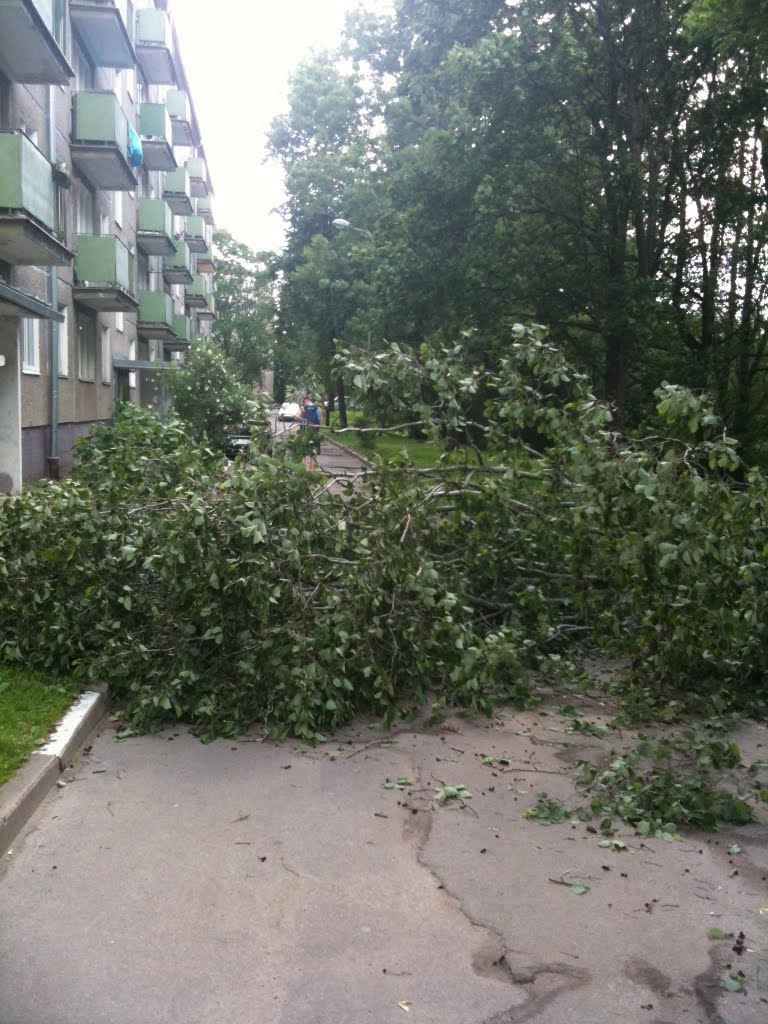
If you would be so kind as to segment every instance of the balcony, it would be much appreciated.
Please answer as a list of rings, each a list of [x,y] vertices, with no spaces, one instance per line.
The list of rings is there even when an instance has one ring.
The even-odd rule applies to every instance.
[[[189,176],[184,167],[165,174],[163,188],[163,199],[175,215],[185,216],[193,213]]]
[[[209,292],[203,292],[204,304],[196,309],[196,318],[198,323],[212,322],[216,319],[215,306],[215,300],[213,294]]]
[[[63,53],[66,25],[64,7],[61,0],[0,0],[0,67],[12,82],[58,85],[67,86],[74,73]]]
[[[209,196],[204,198],[198,198],[196,202],[196,207],[197,215],[203,218],[203,219],[210,227],[214,226],[214,218],[212,206],[212,200]]]
[[[187,160],[186,165],[190,180],[191,192],[192,196],[198,198],[204,198],[208,197],[210,191],[208,177],[208,173],[205,161],[201,158],[194,157]]]
[[[136,177],[127,156],[128,142],[128,124],[127,119],[114,93],[106,91],[87,91],[76,93],[73,98],[73,123],[71,149],[72,162],[82,176],[86,178],[93,188],[111,191],[130,191],[136,187]]]
[[[195,216],[186,218],[185,224],[184,237],[190,251],[194,253],[200,253],[205,251],[207,247],[207,227],[201,217]]]
[[[73,255],[56,235],[63,233],[57,223],[56,198],[52,166],[30,139],[20,132],[0,131],[0,261],[13,265],[49,266],[70,264]]]
[[[138,305],[134,293],[134,256],[115,235],[78,235],[75,268],[76,283],[73,289],[73,298],[78,304],[96,312],[113,312],[134,313]]]
[[[72,25],[82,46],[95,66],[120,69],[134,67],[137,62],[131,39],[134,14],[132,0],[71,0],[70,7]]]
[[[185,294],[185,301],[188,309],[198,309],[205,308],[206,304],[206,297],[209,290],[201,275],[196,275],[191,284],[186,287]]]
[[[176,250],[173,235],[173,217],[170,207],[162,199],[148,199],[144,198],[139,201],[137,221],[137,244],[147,255],[158,256],[164,256],[173,255]]]
[[[193,279],[191,268],[191,256],[185,240],[179,240],[176,244],[174,255],[164,257],[163,265],[163,279],[168,284],[188,285],[192,283]]]
[[[174,314],[173,319],[173,329],[175,336],[174,340],[165,342],[164,348],[166,352],[173,351],[184,351],[190,347],[192,335],[190,318],[181,314]]]
[[[140,338],[159,340],[165,342],[178,340],[174,330],[174,316],[172,298],[163,291],[141,291],[139,295],[139,310],[137,332]]]
[[[145,78],[149,84],[159,84],[174,85],[176,80],[173,56],[170,21],[166,11],[152,7],[139,10],[138,14],[135,44],[137,59]]]
[[[207,245],[202,252],[198,252],[196,259],[196,269],[198,273],[207,274],[215,272],[215,264],[210,250]]]
[[[173,144],[182,147],[191,147],[196,144],[193,131],[189,99],[186,92],[176,89],[170,89],[166,94],[165,100],[173,127]]]
[[[139,121],[144,163],[150,171],[168,171],[175,170],[177,165],[173,150],[171,121],[165,105],[161,103],[142,103],[139,112]]]

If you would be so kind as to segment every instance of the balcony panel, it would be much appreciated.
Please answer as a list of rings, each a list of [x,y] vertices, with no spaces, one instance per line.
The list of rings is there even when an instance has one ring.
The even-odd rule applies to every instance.
[[[120,69],[135,67],[136,57],[131,40],[129,27],[133,16],[133,5],[125,0],[71,0],[70,6],[72,26],[91,61],[96,66]]]
[[[170,207],[163,200],[143,198],[139,201],[137,223],[137,244],[147,255],[162,256],[173,255],[176,250],[173,235],[173,217]]]
[[[75,73],[67,61],[54,33],[61,35],[63,31],[63,22],[56,23],[52,0],[0,0],[0,67],[12,82],[58,85],[67,86]]]
[[[175,85],[176,79],[173,58],[170,22],[166,11],[153,8],[146,8],[138,11],[137,26],[135,45],[137,60],[148,83],[157,84]]]
[[[194,216],[186,218],[184,236],[187,244],[191,252],[198,253],[203,252],[207,249],[206,232],[207,227],[201,217]]]
[[[15,265],[49,266],[70,264],[73,255],[55,234],[56,223],[53,170],[47,159],[22,132],[0,131],[0,261]]]
[[[173,342],[177,337],[173,328],[173,304],[170,296],[163,291],[141,291],[139,295],[139,311],[137,329],[138,336],[142,338]]]
[[[176,169],[177,165],[173,150],[171,121],[165,105],[161,103],[142,103],[140,107],[139,120],[144,162],[148,169],[154,171],[171,171]]]
[[[215,305],[215,300],[212,293],[203,292],[204,304],[196,310],[197,321],[201,323],[210,322],[216,320]]]
[[[192,203],[189,177],[186,169],[182,167],[176,170],[165,174],[163,185],[163,198],[175,215],[186,216],[194,213]]]
[[[134,256],[118,238],[112,235],[78,235],[75,268],[76,283],[73,289],[73,297],[78,304],[97,312],[134,312],[138,304],[134,294]]]
[[[173,127],[173,144],[182,147],[191,147],[196,144],[193,132],[189,100],[186,91],[171,88],[166,94],[166,103]]]
[[[174,314],[173,319],[173,329],[175,336],[174,341],[166,341],[164,347],[166,352],[171,351],[184,351],[190,347],[192,333],[191,328],[191,322],[189,317],[179,314]]]
[[[137,181],[127,155],[128,143],[128,121],[114,93],[105,91],[86,91],[76,93],[73,98],[73,123],[71,149],[72,160],[79,173],[88,180],[92,187],[109,191],[129,191],[135,189]]]
[[[198,216],[202,217],[209,226],[213,226],[215,222],[212,206],[212,199],[209,197],[205,197],[196,199],[196,211]]]
[[[207,287],[202,276],[196,275],[191,284],[186,287],[185,292],[185,300],[187,308],[192,309],[198,309],[205,308],[206,304]]]
[[[178,240],[174,254],[165,258],[163,262],[163,278],[167,284],[178,284],[187,285],[193,283],[193,276],[191,270],[191,257],[189,249],[184,240]]]
[[[208,180],[208,174],[205,162],[202,158],[189,158],[186,163],[186,167],[190,178],[191,192],[192,196],[198,198],[207,198],[210,192]]]
[[[196,255],[196,269],[198,273],[206,274],[215,272],[215,264],[211,253],[207,246],[203,250]]]

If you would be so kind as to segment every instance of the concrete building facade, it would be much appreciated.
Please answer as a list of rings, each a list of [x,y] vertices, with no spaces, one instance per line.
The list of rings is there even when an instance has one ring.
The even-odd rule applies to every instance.
[[[205,152],[176,34],[164,0],[0,0],[0,492],[17,491],[25,484],[69,470],[74,442],[95,423],[110,421],[117,400],[158,408],[164,404],[164,374],[196,338],[207,337],[214,318],[212,240],[212,189]]]

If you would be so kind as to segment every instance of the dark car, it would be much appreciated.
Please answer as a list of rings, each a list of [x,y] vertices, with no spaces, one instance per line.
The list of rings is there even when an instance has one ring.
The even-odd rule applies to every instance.
[[[247,455],[252,440],[261,434],[265,442],[264,450],[271,455],[272,449],[272,432],[270,424],[266,421],[253,421],[243,426],[235,427],[225,427],[225,452],[228,458],[234,460],[237,456]]]

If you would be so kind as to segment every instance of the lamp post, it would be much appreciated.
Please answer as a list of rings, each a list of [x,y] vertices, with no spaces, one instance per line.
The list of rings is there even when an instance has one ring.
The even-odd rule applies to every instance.
[[[353,225],[347,220],[343,218],[337,218],[332,221],[332,226],[340,230],[350,230],[358,232],[367,236],[372,243],[374,240],[372,233],[368,230],[357,227]]]

